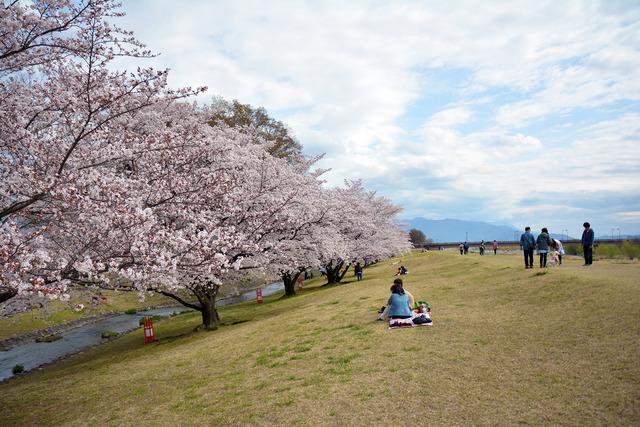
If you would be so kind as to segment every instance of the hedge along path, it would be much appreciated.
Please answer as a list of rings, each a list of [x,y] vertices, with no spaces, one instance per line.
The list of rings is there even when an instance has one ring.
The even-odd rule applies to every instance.
[[[105,424],[120,425],[149,424],[364,425],[429,422],[439,424],[637,424],[640,419],[640,344],[640,269],[638,263],[599,262],[584,270],[579,259],[568,259],[561,269],[524,270],[520,256],[462,256],[446,251],[413,254],[402,259],[410,274],[402,278],[415,297],[430,302],[437,323],[433,327],[389,331],[385,322],[375,322],[376,310],[386,301],[396,268],[389,260],[363,270],[365,281],[358,283],[349,274],[344,285],[323,287],[320,278],[307,282],[300,296],[281,300],[277,296],[266,298],[262,307],[251,303],[221,309],[222,322],[233,324],[212,332],[191,332],[200,320],[196,314],[180,316],[157,324],[158,344],[144,346],[139,331],[35,374],[0,385],[0,398],[5,424]]]

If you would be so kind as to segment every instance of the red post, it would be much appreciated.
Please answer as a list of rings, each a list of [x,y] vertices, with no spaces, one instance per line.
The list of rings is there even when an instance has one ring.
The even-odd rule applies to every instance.
[[[154,342],[155,340],[154,329],[152,319],[149,317],[145,317],[144,320],[144,342],[145,344]]]
[[[261,288],[258,288],[256,291],[256,300],[257,304],[262,304],[263,302],[263,297]]]
[[[300,290],[303,288],[303,280],[302,276],[298,276],[297,283],[299,291]]]

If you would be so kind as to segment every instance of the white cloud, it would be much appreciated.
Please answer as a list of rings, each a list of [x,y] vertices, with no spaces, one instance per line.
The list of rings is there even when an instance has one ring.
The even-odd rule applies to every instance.
[[[289,124],[309,152],[327,152],[322,166],[334,168],[327,179],[337,185],[346,177],[399,183],[415,197],[404,197],[412,210],[438,214],[437,204],[481,196],[487,205],[477,214],[508,219],[526,217],[536,211],[526,201],[528,194],[541,198],[556,191],[575,192],[606,191],[638,198],[638,131],[636,125],[640,88],[637,72],[640,67],[640,7],[613,8],[608,2],[505,2],[501,3],[404,1],[400,2],[355,1],[331,2],[188,1],[177,4],[168,0],[125,2],[127,16],[121,26],[134,30],[139,38],[163,55],[149,62],[160,68],[171,67],[170,82],[173,86],[209,86],[205,100],[216,94],[265,107],[273,115]],[[592,121],[591,125],[556,127],[553,140],[539,122],[562,115],[571,126],[573,120]],[[430,189],[429,178],[444,180],[445,189]],[[633,105],[617,112],[608,107],[624,101]],[[402,124],[405,117],[412,117],[413,125]],[[450,212],[449,217],[461,216],[459,212]],[[566,206],[563,213],[578,207]],[[429,104],[418,113],[421,103]]]
[[[630,211],[626,212],[617,212],[613,215],[621,221],[627,223],[639,223],[640,221],[640,211]]]

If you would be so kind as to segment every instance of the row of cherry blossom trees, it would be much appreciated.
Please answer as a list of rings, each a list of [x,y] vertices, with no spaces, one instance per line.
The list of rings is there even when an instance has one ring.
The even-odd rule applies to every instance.
[[[288,296],[295,293],[293,283],[302,270],[312,266],[326,266],[330,284],[339,280],[353,260],[371,262],[409,249],[408,238],[395,221],[399,208],[364,188],[360,182],[346,182],[343,188],[324,189],[322,174],[315,166],[318,159],[302,156],[298,143],[282,137],[282,126],[270,134],[263,129],[268,120],[259,115],[261,128],[250,120],[236,123],[229,120],[229,107],[247,113],[240,105],[217,102],[205,108],[186,101],[205,88],[172,90],[166,84],[167,72],[138,68],[134,73],[114,70],[113,59],[120,56],[145,57],[152,55],[132,34],[111,24],[121,14],[117,4],[109,0],[37,0],[27,4],[16,1],[1,6],[0,14],[0,301],[19,294],[38,294],[66,299],[69,286],[115,288],[160,293],[201,312],[204,328],[214,329],[219,321],[215,305],[218,291],[225,281],[251,269],[283,276]]]

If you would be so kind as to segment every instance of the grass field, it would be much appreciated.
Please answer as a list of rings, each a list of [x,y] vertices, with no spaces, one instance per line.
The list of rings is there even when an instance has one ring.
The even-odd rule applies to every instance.
[[[222,321],[230,324],[213,332],[192,332],[200,317],[186,314],[157,324],[158,343],[144,346],[140,330],[53,366],[0,385],[0,405],[3,425],[466,425],[560,424],[569,425],[638,425],[640,421],[640,263],[620,260],[601,261],[589,268],[580,267],[581,259],[567,259],[562,268],[525,270],[518,255],[459,256],[452,252],[427,252],[402,258],[410,272],[404,282],[415,297],[430,302],[435,326],[389,331],[383,322],[375,322],[376,310],[385,303],[395,269],[390,260],[366,269],[364,282],[324,288],[312,280],[300,296],[288,299],[267,298],[262,307],[251,303],[221,309]]]

